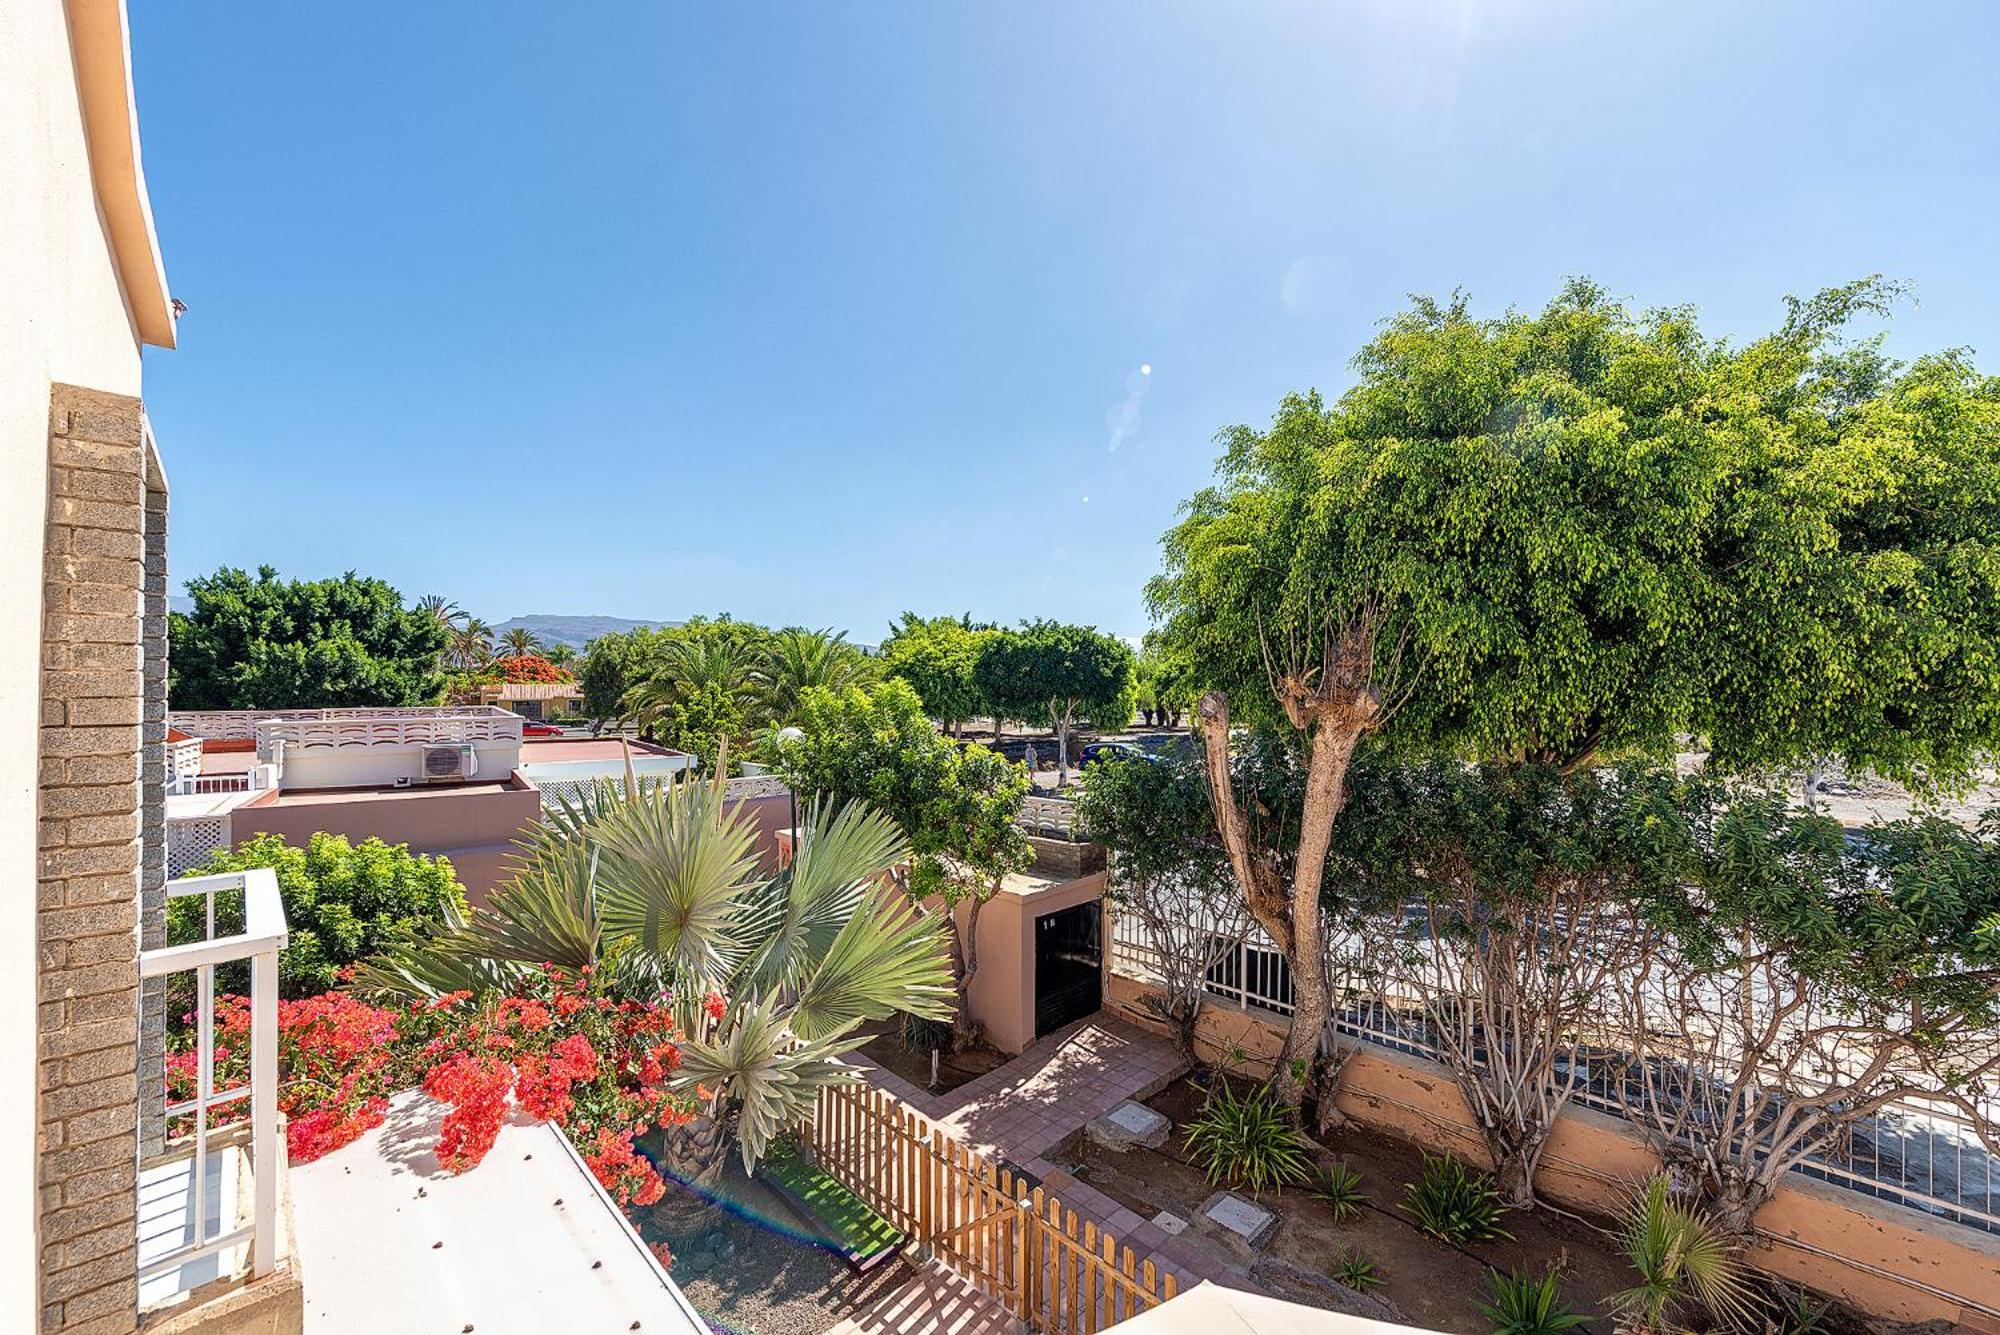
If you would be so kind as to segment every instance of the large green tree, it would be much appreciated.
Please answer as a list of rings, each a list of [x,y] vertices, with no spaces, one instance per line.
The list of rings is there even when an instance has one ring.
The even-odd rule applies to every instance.
[[[974,668],[974,682],[995,712],[997,729],[999,715],[1020,719],[1046,718],[1058,739],[1058,786],[1067,778],[1070,738],[1079,717],[1087,717],[1102,727],[1122,728],[1130,724],[1137,701],[1135,656],[1126,642],[1088,627],[1036,619],[1018,629],[993,633],[980,647]]]
[[[229,710],[436,704],[446,687],[440,660],[450,632],[434,610],[406,607],[400,594],[385,582],[348,573],[334,580],[281,580],[274,568],[262,567],[254,578],[241,570],[227,567],[187,582],[193,611],[170,614],[170,700],[174,708]]]
[[[882,645],[885,672],[912,685],[930,716],[957,736],[966,722],[987,708],[973,674],[981,647],[993,632],[991,627],[974,627],[969,616],[924,618],[907,611]]]
[[[889,680],[871,688],[809,689],[802,695],[799,723],[803,736],[780,746],[776,769],[796,792],[843,803],[861,801],[895,821],[909,842],[910,859],[898,875],[914,902],[933,905],[954,922],[963,904],[963,930],[951,931],[957,1009],[955,1029],[961,1043],[975,1036],[965,998],[978,966],[978,915],[1008,874],[1032,860],[1028,842],[1016,822],[1030,784],[1026,770],[982,746],[956,744],[938,734],[916,693],[902,680]]]
[[[1718,765],[1774,765],[1822,754],[1927,783],[1963,778],[2000,735],[2000,390],[1954,354],[1898,366],[1849,333],[1858,317],[1883,310],[1895,291],[1872,279],[1794,303],[1776,333],[1740,344],[1705,336],[1685,308],[1633,313],[1589,283],[1571,282],[1541,314],[1474,320],[1463,301],[1414,303],[1356,357],[1357,384],[1331,406],[1312,393],[1286,399],[1268,431],[1228,430],[1218,484],[1196,496],[1166,542],[1166,570],[1149,588],[1164,642],[1209,690],[1200,708],[1219,820],[1251,908],[1291,958],[1301,998],[1284,1062],[1308,1063],[1323,1017],[1314,961],[1325,846],[1345,799],[1344,774],[1362,737],[1380,730],[1396,746],[1576,769],[1609,754],[1666,753],[1690,733],[1706,740]],[[1302,735],[1311,758],[1299,850],[1288,877],[1254,859],[1227,791],[1230,711],[1283,722]]]

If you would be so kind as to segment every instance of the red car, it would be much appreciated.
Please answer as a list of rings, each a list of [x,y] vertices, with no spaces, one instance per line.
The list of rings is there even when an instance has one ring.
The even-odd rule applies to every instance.
[[[524,721],[522,728],[523,737],[541,737],[562,736],[564,731],[560,727],[546,723],[534,721]]]

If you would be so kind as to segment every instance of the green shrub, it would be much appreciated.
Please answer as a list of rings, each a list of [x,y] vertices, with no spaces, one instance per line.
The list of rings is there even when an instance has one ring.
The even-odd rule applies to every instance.
[[[1205,1172],[1210,1184],[1247,1185],[1253,1194],[1309,1180],[1311,1167],[1304,1139],[1292,1124],[1285,1108],[1263,1087],[1238,1098],[1227,1081],[1219,1081],[1208,1104],[1189,1127],[1186,1144],[1193,1162]]]
[[[1406,1186],[1403,1206],[1423,1230],[1449,1243],[1460,1244],[1512,1237],[1499,1223],[1503,1207],[1489,1179],[1452,1154],[1433,1155],[1425,1153],[1418,1180]]]
[[[404,844],[390,845],[372,836],[353,846],[345,836],[316,833],[302,849],[273,834],[256,835],[233,850],[218,852],[192,876],[274,868],[289,928],[288,946],[280,958],[280,990],[285,997],[311,996],[336,987],[340,970],[374,953],[401,932],[441,921],[466,909],[463,894],[448,859],[412,854]],[[203,936],[202,897],[188,896],[169,901],[169,941],[182,942]],[[241,905],[218,902],[218,929],[231,931],[240,923]]]
[[[1587,1318],[1574,1312],[1562,1298],[1557,1272],[1553,1269],[1541,1275],[1518,1271],[1503,1274],[1495,1269],[1487,1274],[1488,1301],[1477,1304],[1480,1310],[1493,1324],[1493,1335],[1552,1335],[1582,1325]]]
[[[1344,1286],[1361,1293],[1367,1293],[1384,1283],[1376,1263],[1358,1251],[1348,1250],[1337,1256],[1332,1272],[1332,1277]]]
[[[1663,1329],[1669,1319],[1690,1305],[1700,1307],[1726,1325],[1751,1325],[1754,1304],[1735,1247],[1717,1231],[1702,1211],[1674,1200],[1666,1176],[1655,1176],[1632,1202],[1617,1238],[1621,1250],[1639,1276],[1639,1283],[1610,1296],[1610,1301],[1625,1323],[1649,1330]]]
[[[1357,1213],[1366,1203],[1367,1198],[1362,1190],[1360,1173],[1342,1160],[1321,1175],[1314,1189],[1314,1194],[1329,1205],[1333,1220],[1342,1221]]]

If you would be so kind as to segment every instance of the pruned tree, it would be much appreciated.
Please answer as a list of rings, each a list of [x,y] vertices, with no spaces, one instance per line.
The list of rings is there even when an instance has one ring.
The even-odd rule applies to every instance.
[[[1207,688],[1196,709],[1218,835],[1247,908],[1289,962],[1295,998],[1294,1014],[1273,1075],[1278,1097],[1297,1107],[1311,1083],[1330,1009],[1320,897],[1333,828],[1346,799],[1346,773],[1361,739],[1387,725],[1419,677],[1412,653],[1410,610],[1375,554],[1346,531],[1358,494],[1366,485],[1362,454],[1345,442],[1315,395],[1287,398],[1268,432],[1241,427],[1225,433],[1219,483],[1190,500],[1186,517],[1165,539],[1166,570],[1149,585],[1148,598],[1161,625],[1160,640]],[[1251,811],[1239,797],[1232,742],[1238,714],[1294,732],[1306,757],[1296,844],[1256,839]]]
[[[1788,809],[1781,797],[1756,793],[1690,812],[1703,841],[1696,908],[1671,936],[1651,938],[1636,964],[1611,978],[1612,1055],[1600,1062],[1610,1088],[1665,1161],[1678,1189],[1702,1201],[1721,1229],[1747,1238],[1755,1216],[1793,1167],[1812,1156],[1840,1157],[1886,1109],[1908,1100],[1959,1113],[1991,1151],[2000,1153],[2000,828],[1991,814],[1976,832],[1936,816],[1871,827],[1852,837],[1833,819]]]
[[[923,618],[906,611],[881,645],[885,673],[909,682],[931,717],[955,736],[961,735],[965,723],[987,707],[973,675],[982,643],[993,633],[993,628],[973,625],[970,616]]]
[[[1680,895],[1692,848],[1679,814],[1680,783],[1668,772],[1637,766],[1567,773],[1548,765],[1477,766],[1440,759],[1413,765],[1372,767],[1356,775],[1357,798],[1343,826],[1343,861],[1369,888],[1379,909],[1402,927],[1398,948],[1382,956],[1388,994],[1418,1009],[1425,1038],[1456,1082],[1495,1166],[1496,1186],[1512,1206],[1532,1204],[1534,1176],[1557,1118],[1587,1078],[1586,1052],[1607,990],[1661,936]]]

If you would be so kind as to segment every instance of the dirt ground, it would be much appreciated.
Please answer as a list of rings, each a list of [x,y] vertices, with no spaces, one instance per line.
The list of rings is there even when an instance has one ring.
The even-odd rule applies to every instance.
[[[1421,1154],[1414,1146],[1353,1127],[1334,1132],[1326,1149],[1315,1156],[1323,1167],[1343,1159],[1360,1173],[1369,1206],[1338,1224],[1327,1206],[1303,1188],[1266,1195],[1260,1203],[1278,1209],[1281,1220],[1264,1256],[1324,1276],[1344,1252],[1356,1251],[1373,1261],[1383,1282],[1372,1295],[1393,1305],[1400,1320],[1440,1330],[1485,1335],[1493,1325],[1479,1310],[1490,1268],[1540,1270],[1553,1261],[1562,1268],[1564,1296],[1574,1309],[1591,1317],[1585,1330],[1611,1332],[1606,1296],[1634,1281],[1597,1226],[1548,1211],[1509,1214],[1503,1221],[1515,1239],[1455,1248],[1419,1232],[1398,1207],[1405,1185],[1416,1177]],[[1178,1129],[1199,1110],[1200,1090],[1183,1080],[1148,1103],[1174,1120],[1177,1132],[1163,1150],[1108,1151],[1079,1141],[1064,1148],[1077,1162],[1079,1177],[1148,1218],[1162,1209],[1191,1219],[1216,1188],[1182,1158]],[[1307,1295],[1287,1291],[1283,1296],[1306,1299]]]
[[[810,1234],[792,1211],[759,1183],[744,1177],[739,1163],[733,1159],[723,1181],[724,1202],[691,1221],[680,1213],[634,1209],[629,1212],[647,1243],[666,1242],[674,1255],[669,1273],[713,1330],[739,1335],[815,1335],[879,1301],[908,1281],[914,1272],[900,1259],[887,1261],[861,1276]]]
[[[1008,1056],[982,1044],[976,1044],[956,1053],[947,1052],[940,1054],[937,1085],[931,1084],[931,1062],[928,1054],[913,1051],[906,1047],[898,1033],[884,1030],[859,1049],[859,1055],[896,1075],[918,1089],[933,1092],[948,1092],[1006,1063]]]

